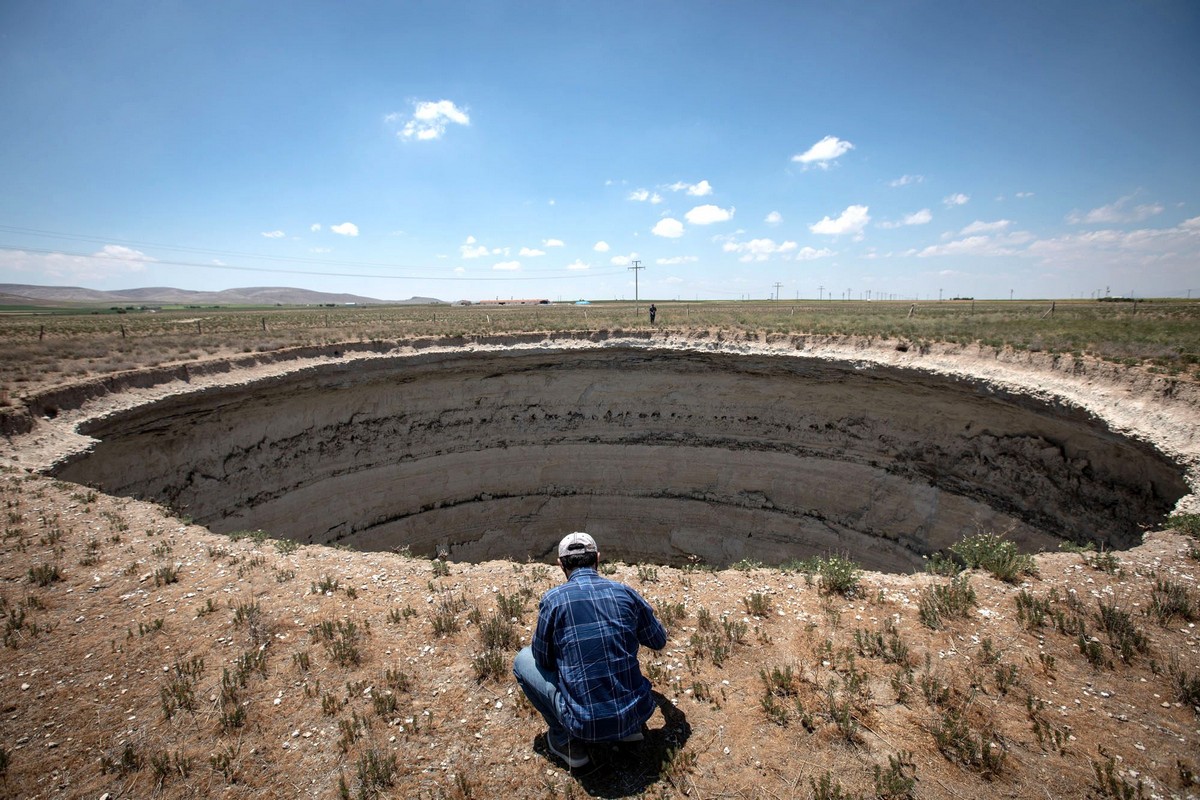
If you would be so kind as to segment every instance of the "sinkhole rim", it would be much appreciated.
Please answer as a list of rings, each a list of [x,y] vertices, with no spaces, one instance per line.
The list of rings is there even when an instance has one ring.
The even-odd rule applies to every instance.
[[[708,356],[715,355],[735,361],[743,357],[794,356],[852,370],[865,363],[870,368],[897,369],[913,375],[965,381],[995,386],[1018,397],[1030,398],[1082,409],[1096,415],[1112,429],[1113,422],[1084,405],[1045,389],[997,382],[995,375],[981,376],[969,370],[949,371],[944,363],[936,369],[929,369],[927,364],[916,364],[910,355],[894,348],[869,351],[856,348],[849,354],[843,349],[834,356],[830,348],[819,354],[798,349],[792,341],[783,347],[720,343],[707,340],[681,347],[660,339],[606,340],[600,342],[572,339],[567,342],[547,342],[544,338],[525,346],[499,345],[493,350],[476,346],[411,348],[408,352],[397,352],[394,348],[383,353],[359,354],[351,359],[356,363],[413,363],[421,358],[478,358],[496,354],[518,356],[533,354],[562,356],[583,351],[610,354],[617,351],[644,354],[650,351]],[[343,351],[337,359],[327,354],[302,364],[291,364],[273,374],[246,382],[246,373],[233,371],[226,381],[211,381],[208,386],[192,387],[191,391],[166,393],[167,399],[200,395],[209,390],[255,389],[274,379],[288,380],[294,376],[346,361],[350,353]],[[1190,491],[1196,483],[1178,459],[1172,459],[1159,447],[1155,447],[1161,457],[1169,459],[1182,474],[1184,483]],[[153,400],[149,403],[130,402],[121,412],[125,412],[155,404]],[[563,533],[569,530],[587,529],[587,525],[567,525],[557,529]],[[1123,436],[1132,441],[1144,442],[1151,437]],[[75,413],[66,414],[59,410],[62,417],[80,417]],[[88,420],[75,419],[72,424],[87,424]],[[107,418],[101,415],[89,419],[93,422]],[[475,561],[488,559],[466,558],[454,560]],[[57,419],[47,422],[58,425],[61,421]],[[1045,371],[1036,373],[1037,377],[1045,376]]]

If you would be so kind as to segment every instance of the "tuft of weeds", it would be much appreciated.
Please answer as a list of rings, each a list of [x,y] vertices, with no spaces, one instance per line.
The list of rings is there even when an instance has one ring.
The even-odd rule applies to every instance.
[[[938,629],[945,618],[965,617],[976,602],[976,595],[967,576],[961,575],[951,579],[948,584],[935,584],[927,586],[920,594],[918,602],[918,611],[921,622],[930,629]]]
[[[337,591],[340,587],[340,582],[336,579],[328,575],[322,575],[319,581],[311,584],[311,593],[319,595],[331,595]]]
[[[772,607],[771,599],[769,595],[759,592],[753,592],[748,596],[743,598],[742,602],[748,614],[755,617],[764,618],[770,618]]]
[[[476,681],[481,683],[487,680],[501,681],[507,673],[507,660],[501,650],[490,648],[481,653],[473,655],[471,661]]]
[[[1099,600],[1098,620],[1101,627],[1107,634],[1112,651],[1119,656],[1124,663],[1129,664],[1137,654],[1146,654],[1149,650],[1149,643],[1144,633],[1137,628],[1130,613],[1114,605],[1108,605]]]
[[[176,712],[182,710],[194,713],[196,709],[195,687],[204,669],[204,659],[197,656],[186,662],[176,661],[168,677],[167,683],[160,690],[160,700],[164,718],[170,720]]]
[[[167,585],[178,582],[178,567],[174,565],[164,565],[156,569],[154,575],[155,586],[158,587]]]
[[[285,556],[290,555],[298,550],[300,546],[299,542],[291,539],[274,539],[273,544],[278,553]]]
[[[1181,584],[1163,579],[1157,579],[1151,594],[1151,602],[1145,613],[1155,618],[1159,624],[1165,626],[1173,619],[1177,617],[1189,622],[1195,621],[1197,617],[1196,607],[1192,600],[1187,588]]]
[[[526,598],[519,593],[508,595],[500,592],[497,596],[497,608],[499,613],[505,617],[523,620],[526,612]]]
[[[687,615],[684,603],[680,602],[673,602],[661,600],[656,600],[655,605],[657,616],[663,624],[668,627],[672,627],[685,619]]]
[[[841,556],[834,555],[819,561],[817,572],[821,580],[820,589],[822,594],[837,594],[847,597],[853,596],[857,591],[861,572],[856,562]]]
[[[450,576],[450,569],[448,564],[443,558],[436,558],[431,561],[432,567],[432,572],[435,578]]]
[[[352,621],[332,620],[324,620],[309,629],[311,641],[323,644],[329,656],[334,662],[343,667],[358,666],[362,659],[361,647],[366,635],[365,624],[361,626]]]
[[[519,636],[516,626],[509,617],[504,616],[500,613],[496,613],[479,624],[479,629],[484,646],[489,650],[516,650],[519,644]]]
[[[1174,514],[1167,520],[1167,524],[1170,528],[1181,532],[1187,535],[1200,537],[1200,513],[1182,513],[1180,514]]]
[[[873,767],[875,797],[881,800],[910,800],[913,796],[916,780],[915,776],[916,768],[912,751],[902,751],[894,755],[888,755],[888,767],[885,771],[879,764]]]
[[[658,572],[657,568],[651,565],[644,565],[640,564],[636,566],[638,580],[644,583],[651,583],[658,582]]]
[[[359,797],[364,799],[376,797],[393,786],[399,769],[395,753],[389,753],[372,747],[360,756],[356,764],[356,770],[359,788]]]
[[[1047,616],[1050,612],[1050,601],[1044,598],[1040,599],[1023,589],[1014,597],[1017,609],[1017,616],[1019,623],[1029,631],[1035,631],[1045,626]]]
[[[856,796],[847,790],[827,771],[818,779],[809,778],[811,793],[814,800],[861,800],[861,796]]]
[[[1136,784],[1130,784],[1125,777],[1118,774],[1114,758],[1109,756],[1103,764],[1095,761],[1091,761],[1096,779],[1095,792],[1099,798],[1114,798],[1114,800],[1141,800],[1146,797],[1145,789],[1142,781],[1138,779]]]
[[[990,572],[996,579],[1015,584],[1025,575],[1036,575],[1036,565],[1031,556],[1019,553],[1015,543],[995,533],[986,532],[965,538],[950,547],[951,551],[961,558],[969,568],[980,568]]]
[[[948,760],[977,771],[985,778],[990,779],[1000,775],[1007,757],[1006,752],[988,726],[976,732],[961,712],[954,708],[945,708],[941,712],[932,732],[939,749]]]
[[[64,580],[58,564],[47,564],[43,563],[30,568],[27,573],[28,581],[42,587],[47,587],[55,582]]]

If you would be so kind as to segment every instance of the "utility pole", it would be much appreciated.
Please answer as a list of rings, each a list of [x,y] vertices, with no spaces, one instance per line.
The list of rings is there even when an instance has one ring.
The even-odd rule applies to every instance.
[[[646,267],[640,265],[640,260],[634,260],[628,269],[633,270],[635,275],[635,316],[640,316],[639,298],[638,289],[638,272]]]
[[[780,282],[777,282],[773,285],[776,291],[775,295],[775,299],[778,300],[780,299],[780,293],[779,291],[782,285]]]
[[[819,289],[819,301],[824,298],[823,297],[823,291],[825,287],[822,285],[818,287]]]

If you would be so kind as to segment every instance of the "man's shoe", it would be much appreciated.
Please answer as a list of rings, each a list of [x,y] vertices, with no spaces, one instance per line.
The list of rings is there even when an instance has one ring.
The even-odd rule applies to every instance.
[[[574,749],[569,741],[562,747],[557,746],[551,737],[547,736],[547,745],[550,751],[564,762],[569,768],[573,769],[581,767],[589,763],[590,757],[581,746],[577,744]],[[572,748],[581,753],[573,758],[571,754]]]

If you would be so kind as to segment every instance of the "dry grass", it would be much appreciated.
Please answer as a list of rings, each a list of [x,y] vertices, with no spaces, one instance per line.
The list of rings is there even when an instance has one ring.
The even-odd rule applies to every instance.
[[[0,402],[69,379],[108,374],[137,367],[174,364],[295,347],[390,341],[418,337],[467,337],[515,333],[581,331],[650,331],[645,305],[617,302],[580,306],[557,304],[537,307],[425,306],[253,309],[186,309],[122,314],[88,313],[0,316],[0,336],[6,343],[5,358],[0,363]],[[951,301],[935,303],[782,300],[774,302],[659,302],[657,330],[691,331],[720,330],[728,337],[790,334],[845,335],[893,339],[915,348],[943,342],[1097,358],[1192,378],[1200,374],[1200,301],[1165,300],[1136,303],[1056,302],[1053,316],[1046,316],[1050,301]]]
[[[643,745],[595,749],[596,766],[573,775],[545,757],[541,722],[520,695],[508,669],[514,649],[529,641],[535,598],[561,578],[542,564],[450,563],[440,570],[407,555],[276,545],[260,536],[221,537],[173,518],[156,506],[112,498],[42,477],[5,472],[0,479],[7,520],[0,546],[0,606],[7,632],[0,654],[0,788],[23,797],[339,797],[585,797],[965,797],[1073,796],[1141,783],[1161,796],[1185,796],[1184,776],[1200,770],[1200,722],[1193,707],[1200,638],[1181,616],[1159,614],[1167,596],[1175,610],[1195,602],[1195,542],[1182,534],[1155,534],[1139,549],[1121,554],[1121,576],[1096,568],[1079,552],[1037,556],[1038,573],[1017,587],[980,570],[969,573],[976,603],[932,629],[921,622],[921,598],[944,577],[860,574],[854,595],[846,598],[795,572],[746,567],[722,572],[657,567],[649,581],[645,565],[611,565],[612,576],[638,587],[671,623],[666,649],[642,655],[661,702]],[[1049,622],[1075,615],[1103,650],[1098,664],[1079,649],[1076,628]]]

